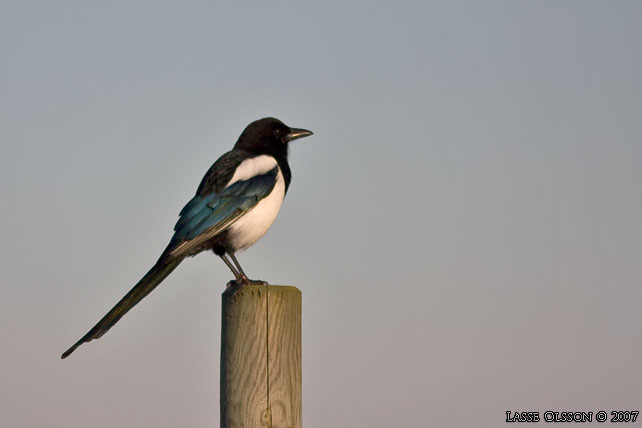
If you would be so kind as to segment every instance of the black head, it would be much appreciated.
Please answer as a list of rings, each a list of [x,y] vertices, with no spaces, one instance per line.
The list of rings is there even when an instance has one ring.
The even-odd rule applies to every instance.
[[[250,123],[241,134],[234,148],[249,151],[254,153],[269,154],[278,158],[282,157],[286,158],[288,151],[288,143],[296,139],[308,136],[314,134],[306,129],[290,128],[278,119],[268,117]]]

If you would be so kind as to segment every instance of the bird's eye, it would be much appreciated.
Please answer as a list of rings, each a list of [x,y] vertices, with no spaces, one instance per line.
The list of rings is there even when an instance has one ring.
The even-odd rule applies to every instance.
[[[276,128],[278,129],[274,129],[274,131],[273,131],[275,136],[279,136],[280,134],[280,129]]]

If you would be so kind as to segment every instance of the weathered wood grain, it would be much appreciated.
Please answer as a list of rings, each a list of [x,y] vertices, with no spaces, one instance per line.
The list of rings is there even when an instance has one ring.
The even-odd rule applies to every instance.
[[[221,390],[221,428],[250,428],[259,427],[282,428],[301,428],[301,293],[296,287],[268,285],[246,285],[241,288],[231,287],[222,294]]]

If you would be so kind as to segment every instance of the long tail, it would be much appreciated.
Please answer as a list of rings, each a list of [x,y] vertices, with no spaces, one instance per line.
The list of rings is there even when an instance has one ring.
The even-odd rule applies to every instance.
[[[168,260],[162,257],[137,284],[86,334],[65,352],[61,356],[62,359],[66,358],[78,347],[82,344],[101,337],[105,333],[122,318],[125,314],[145,297],[165,279],[182,261],[184,257]]]

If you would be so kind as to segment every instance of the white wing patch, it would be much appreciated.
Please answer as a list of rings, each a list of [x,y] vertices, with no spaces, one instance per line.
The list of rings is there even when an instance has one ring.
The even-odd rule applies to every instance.
[[[238,181],[243,181],[248,180],[258,175],[264,174],[273,169],[278,164],[274,157],[267,155],[261,155],[253,158],[247,159],[240,163],[230,181],[227,183],[226,188]]]

